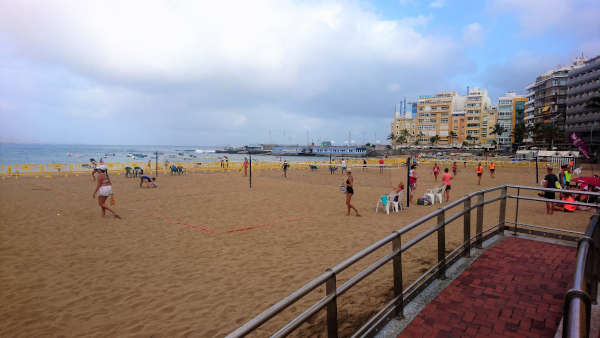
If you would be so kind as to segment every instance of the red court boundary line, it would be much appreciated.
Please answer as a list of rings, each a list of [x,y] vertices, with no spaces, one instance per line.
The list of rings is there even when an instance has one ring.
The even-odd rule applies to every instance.
[[[174,219],[155,215],[149,212],[142,212],[142,214],[149,217],[167,222],[172,224],[176,224],[200,230],[208,233],[221,234],[229,234],[246,231],[258,229],[279,224],[286,222],[295,222],[304,220],[310,217],[302,217],[290,219],[268,223],[252,226],[245,227],[236,229],[227,230],[223,232],[218,232],[209,228],[187,223]],[[62,195],[71,195],[74,197],[79,198],[79,194],[64,191],[60,189],[54,189],[44,184],[40,184],[45,188],[49,190],[55,191]],[[139,211],[139,210],[128,208],[124,208],[124,210],[134,211]]]
[[[253,226],[229,230],[223,233],[225,234],[229,234],[237,232],[247,231],[270,226],[283,223],[286,222],[294,222],[304,220],[308,218],[309,217],[299,217],[301,218],[289,219],[277,222],[270,223]]]

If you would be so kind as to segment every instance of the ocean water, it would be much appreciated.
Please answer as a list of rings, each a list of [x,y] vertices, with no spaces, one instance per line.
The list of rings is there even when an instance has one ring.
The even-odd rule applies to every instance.
[[[130,153],[146,155],[148,157],[137,157],[136,161],[147,162],[150,158],[154,163],[155,157],[155,151],[159,153],[158,157],[159,161],[169,160],[171,162],[187,161],[196,162],[219,161],[224,155],[228,157],[230,161],[242,161],[248,154],[227,154],[215,153],[215,147],[197,146],[143,146],[121,145],[67,145],[45,144],[7,144],[0,144],[0,164],[16,164],[25,163],[36,164],[59,163],[89,163],[91,157],[98,161],[102,158],[104,162],[129,162],[134,161],[126,155]],[[304,156],[286,156],[252,155],[253,161],[277,161],[285,159],[289,162],[299,162],[321,160],[326,160],[326,157]]]

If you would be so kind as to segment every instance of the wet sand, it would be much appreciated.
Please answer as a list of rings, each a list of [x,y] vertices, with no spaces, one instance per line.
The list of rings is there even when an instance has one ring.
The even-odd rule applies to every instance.
[[[406,177],[405,169],[386,170],[382,175],[374,167],[365,172],[354,168],[356,192],[353,201],[364,217],[345,216],[344,196],[338,189],[345,179],[339,174],[332,176],[324,167],[314,172],[292,168],[285,180],[279,171],[254,172],[252,189],[248,189],[248,180],[238,172],[158,177],[158,189],[139,189],[139,181],[112,174],[117,209],[124,219],[102,218],[96,200],[91,199],[94,185],[89,176],[44,178],[8,178],[0,182],[0,296],[4,300],[0,312],[0,337],[58,336],[208,337],[225,335],[334,265],[381,238],[440,206],[413,206],[397,214],[374,213],[377,198]],[[391,268],[389,264],[338,299],[339,319],[342,336],[347,336],[392,297]],[[535,169],[497,167],[496,179],[491,179],[487,170],[479,187],[473,167],[464,168],[460,163],[458,174],[452,183],[451,201],[479,189],[504,184],[535,185]],[[591,213],[586,212],[546,214],[542,203],[521,201],[518,221],[584,231]],[[437,244],[436,237],[432,236],[403,254],[405,287],[435,262]],[[322,286],[263,327],[255,336],[264,336],[300,312],[325,293]],[[417,197],[435,185],[430,165],[419,167]],[[325,336],[321,315],[299,328],[298,336]],[[462,241],[462,217],[447,227],[447,248],[452,249]],[[338,286],[369,263],[389,252],[391,248],[379,251],[338,276]],[[498,202],[485,207],[484,228],[498,223]],[[408,239],[427,229],[433,221],[407,234]],[[507,216],[514,218],[514,200],[508,200]]]

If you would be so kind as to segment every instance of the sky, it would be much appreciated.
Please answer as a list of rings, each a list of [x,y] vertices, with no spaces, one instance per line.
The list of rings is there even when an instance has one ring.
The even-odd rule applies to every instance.
[[[468,86],[488,89],[493,103],[508,90],[524,94],[526,85],[534,81],[535,77],[559,65],[569,64],[578,55],[593,57],[600,53],[600,1],[569,0],[491,0],[469,1],[433,0],[330,1],[304,0],[202,1],[192,0],[68,1],[0,0],[0,141],[71,144],[222,145],[265,143],[303,144],[323,141],[367,143],[386,142],[396,103],[449,89],[464,95]]]

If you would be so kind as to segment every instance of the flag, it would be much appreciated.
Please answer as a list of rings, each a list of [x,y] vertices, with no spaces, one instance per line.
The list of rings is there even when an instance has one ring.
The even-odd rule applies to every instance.
[[[575,133],[570,133],[569,138],[574,146],[576,146],[583,154],[587,159],[590,159],[589,153],[586,145],[583,139],[580,137]]]

